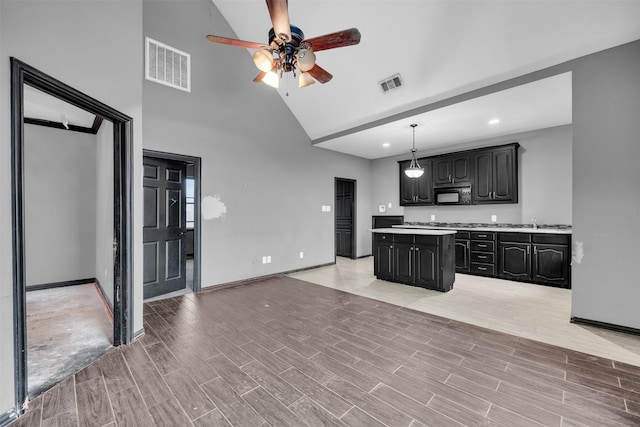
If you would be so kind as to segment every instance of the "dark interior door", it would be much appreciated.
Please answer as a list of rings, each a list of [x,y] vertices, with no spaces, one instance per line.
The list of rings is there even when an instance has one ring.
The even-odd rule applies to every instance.
[[[144,265],[143,269],[144,299],[186,288],[186,283],[186,175],[186,164],[167,160],[148,157],[144,157],[144,202],[143,249]]]
[[[354,229],[353,231],[354,213],[355,189],[355,185],[354,181],[337,179],[336,182],[336,190],[335,217],[336,223],[335,227],[336,237],[336,256],[343,256],[353,258],[355,250],[353,243]]]

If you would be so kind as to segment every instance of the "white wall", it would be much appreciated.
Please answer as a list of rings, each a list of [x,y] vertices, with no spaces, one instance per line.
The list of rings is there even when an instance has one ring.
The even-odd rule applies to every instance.
[[[573,135],[573,180],[574,242],[581,245],[584,255],[580,262],[573,262],[572,316],[640,329],[640,285],[637,265],[640,258],[640,197],[638,186],[640,178],[640,40],[623,46],[575,60],[573,76]]]
[[[491,215],[497,215],[497,223],[529,223],[533,217],[537,218],[538,224],[572,224],[571,196],[572,192],[572,138],[570,125],[566,125],[518,134],[476,141],[435,150],[419,152],[418,156],[430,156],[455,151],[516,142],[520,142],[519,155],[519,200],[517,204],[506,204],[492,205],[399,207],[399,173],[398,160],[405,160],[409,157],[405,155],[372,161],[372,170],[373,184],[372,209],[377,211],[378,205],[392,203],[393,208],[386,211],[384,215],[404,215],[406,221],[417,222],[428,222],[433,214],[438,222],[491,222]]]
[[[14,363],[13,340],[13,311],[11,220],[11,146],[9,57],[15,57],[25,62],[133,118],[135,164],[142,164],[142,77],[143,73],[142,46],[142,0],[74,1],[43,1],[1,0],[0,5],[0,97],[3,101],[0,105],[0,203],[0,325],[0,385],[0,413],[14,406]],[[135,266],[141,265],[142,239],[141,227],[142,211],[141,184],[133,187],[134,215],[133,234],[134,246],[134,330],[142,329],[142,269]],[[137,168],[133,177],[133,183],[141,183],[141,171]]]
[[[94,275],[100,283],[106,297],[113,308],[113,292],[114,288],[113,277],[114,266],[113,260],[114,194],[114,180],[113,169],[114,165],[113,124],[104,120],[96,136],[96,167],[95,171],[96,179],[95,195],[96,219],[95,237],[96,241],[95,260],[95,271]]]
[[[85,279],[94,277],[95,265],[95,242],[96,207],[94,202],[96,151],[96,137],[90,134],[32,125],[24,125],[24,160],[25,252],[26,282],[27,286]]]
[[[334,205],[334,178],[339,177],[357,180],[357,255],[371,254],[370,223],[370,161],[312,147],[309,139],[277,93],[271,87],[251,82],[257,72],[248,52],[244,49],[213,44],[205,40],[205,34],[233,34],[211,1],[144,1],[144,35],[191,54],[192,72],[192,93],[185,93],[146,80],[143,84],[145,149],[202,157],[202,195],[205,200],[219,199],[226,208],[225,216],[209,219],[203,214],[202,233],[202,287],[327,263],[334,262],[334,212],[321,213],[321,205]],[[292,96],[304,96],[304,89],[291,88]],[[272,264],[261,264],[264,255],[272,255]],[[304,251],[304,259],[299,258],[299,251]]]

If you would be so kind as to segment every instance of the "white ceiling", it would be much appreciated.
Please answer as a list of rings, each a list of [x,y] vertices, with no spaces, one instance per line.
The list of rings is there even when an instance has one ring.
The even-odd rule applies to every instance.
[[[61,123],[65,120],[70,124],[82,127],[88,128],[92,127],[96,116],[82,109],[76,107],[66,102],[34,88],[28,85],[24,85],[24,116],[27,118],[37,119]]]
[[[411,143],[410,123],[416,122],[416,145],[418,150],[552,126],[571,122],[571,83],[569,74],[547,79],[379,126],[377,122],[385,118],[534,71],[640,38],[640,0],[575,0],[571,1],[525,0],[396,0],[378,1],[356,0],[290,0],[289,15],[292,24],[300,27],[309,38],[357,26],[363,36],[360,45],[318,52],[316,62],[335,76],[331,82],[300,89],[292,78],[281,82],[279,93],[312,140],[323,139],[316,146],[373,159],[407,152]],[[271,25],[265,2],[261,0],[212,0],[236,34],[222,34],[212,29],[212,34],[265,43]],[[377,83],[397,73],[401,74],[404,84],[400,89],[384,94]],[[252,80],[258,70],[237,68]],[[487,126],[487,120],[496,117],[502,119],[498,126]],[[216,45],[211,49],[232,49],[237,47]],[[392,145],[386,149],[381,148],[385,141]]]

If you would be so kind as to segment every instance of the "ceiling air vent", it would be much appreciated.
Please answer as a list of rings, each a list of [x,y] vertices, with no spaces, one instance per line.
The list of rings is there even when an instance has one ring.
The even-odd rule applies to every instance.
[[[146,37],[145,42],[146,47],[145,52],[145,75],[146,79],[184,91],[190,92],[190,55],[186,53],[154,40],[150,38]]]
[[[387,92],[398,89],[399,88],[403,85],[403,83],[399,74],[397,74],[390,77],[379,82],[380,87],[381,87],[383,92]]]

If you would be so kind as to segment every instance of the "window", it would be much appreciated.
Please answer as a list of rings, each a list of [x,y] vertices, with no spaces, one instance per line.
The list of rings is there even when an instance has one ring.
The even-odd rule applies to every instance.
[[[195,195],[195,178],[187,178],[186,181],[186,229],[193,229],[195,224],[194,221]]]

